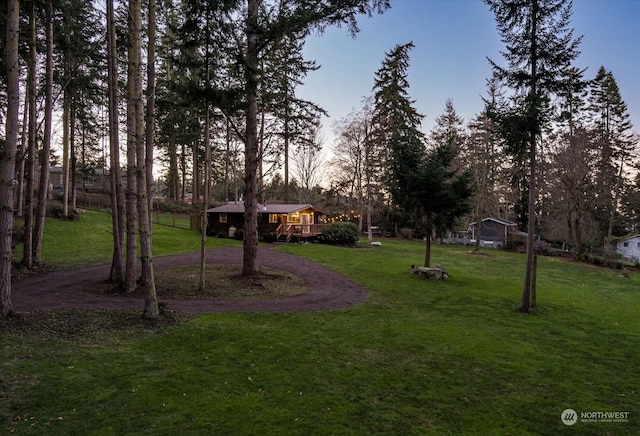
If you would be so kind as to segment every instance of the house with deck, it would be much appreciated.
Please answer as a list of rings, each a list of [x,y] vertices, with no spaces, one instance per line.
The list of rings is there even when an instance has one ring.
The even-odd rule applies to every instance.
[[[292,239],[297,240],[305,240],[321,234],[324,220],[326,214],[309,204],[258,204],[258,232],[261,237],[268,234],[273,233],[277,241],[288,242]],[[212,235],[220,235],[233,236],[236,230],[244,228],[244,220],[245,204],[241,202],[232,202],[207,210],[208,218],[207,234]]]
[[[611,242],[614,244],[616,253],[620,255],[624,258],[633,261],[640,262],[640,234],[635,234],[619,238]]]

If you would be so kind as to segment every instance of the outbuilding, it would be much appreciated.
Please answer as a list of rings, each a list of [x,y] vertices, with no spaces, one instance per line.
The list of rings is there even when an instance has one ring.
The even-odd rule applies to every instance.
[[[640,234],[634,234],[619,238],[614,241],[616,253],[620,255],[629,260],[640,262]]]

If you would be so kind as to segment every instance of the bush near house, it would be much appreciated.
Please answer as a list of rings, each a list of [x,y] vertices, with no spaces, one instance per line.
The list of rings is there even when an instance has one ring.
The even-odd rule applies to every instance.
[[[334,222],[325,225],[319,238],[320,241],[326,243],[336,245],[342,245],[353,246],[359,239],[359,233],[358,228],[353,222]]]

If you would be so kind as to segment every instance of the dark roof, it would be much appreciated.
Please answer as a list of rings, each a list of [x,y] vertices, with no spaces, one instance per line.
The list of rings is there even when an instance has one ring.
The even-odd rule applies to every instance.
[[[504,219],[497,218],[491,217],[487,217],[482,220],[483,222],[488,221],[493,221],[508,227],[517,226],[517,223]],[[476,225],[476,221],[470,223],[471,226]]]
[[[611,242],[614,243],[630,240],[635,238],[640,237],[640,234],[632,234],[624,236],[621,237],[613,238]]]
[[[320,212],[310,204],[269,204],[263,205],[258,202],[258,212],[262,213],[285,214],[289,214],[308,209],[311,209]],[[232,203],[228,203],[224,205],[213,208],[207,210],[207,212],[220,213],[244,213],[245,209],[245,206],[243,202]]]

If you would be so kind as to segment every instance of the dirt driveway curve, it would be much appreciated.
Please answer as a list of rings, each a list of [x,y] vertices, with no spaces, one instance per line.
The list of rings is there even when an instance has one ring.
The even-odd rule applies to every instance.
[[[257,264],[289,272],[304,280],[309,290],[306,294],[294,297],[272,300],[230,301],[164,299],[170,309],[182,312],[198,313],[209,312],[292,312],[335,309],[347,307],[364,302],[367,297],[365,290],[340,274],[311,261],[265,247],[260,247],[258,251]],[[142,309],[144,305],[143,299],[129,295],[96,295],[82,291],[106,280],[109,274],[110,265],[106,264],[84,268],[38,274],[14,281],[12,288],[14,309],[19,312],[28,312],[37,310],[66,309],[78,308],[82,309],[113,308]],[[207,251],[207,264],[242,264],[242,249],[238,247],[223,247]],[[177,255],[158,257],[154,259],[154,267],[159,269],[177,265],[200,264],[200,253],[186,253]]]

